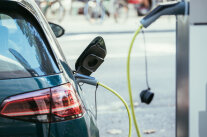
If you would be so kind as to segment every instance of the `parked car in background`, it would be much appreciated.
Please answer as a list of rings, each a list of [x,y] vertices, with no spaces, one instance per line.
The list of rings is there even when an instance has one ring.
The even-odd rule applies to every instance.
[[[0,3],[0,137],[99,137],[99,133],[94,116],[91,114],[89,109],[86,104],[81,91],[79,91],[75,80],[73,72],[68,65],[57,41],[56,38],[64,34],[64,30],[60,26],[51,23],[50,26],[46,20],[38,7],[33,0],[1,0]]]

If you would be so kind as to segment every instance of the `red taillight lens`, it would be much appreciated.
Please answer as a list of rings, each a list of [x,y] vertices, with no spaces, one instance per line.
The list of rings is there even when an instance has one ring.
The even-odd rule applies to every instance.
[[[83,115],[84,111],[81,101],[78,96],[76,91],[75,90],[71,85],[72,84],[67,84],[59,87],[53,88],[51,89],[52,97],[52,110],[53,118],[55,118],[54,121],[59,121],[64,118],[67,119],[72,119],[80,117]]]
[[[48,122],[50,121],[49,117],[50,111],[50,93],[50,89],[46,89],[44,90],[38,91],[22,94],[14,96],[8,98],[2,103],[1,108],[0,114],[7,117],[16,118],[24,120],[38,121],[43,122]]]
[[[70,83],[63,85],[54,88],[41,90],[23,94],[18,95],[7,98],[2,104],[0,110],[1,108],[0,115],[2,115],[8,117],[25,120],[39,122],[52,122],[65,120],[70,119],[74,119],[82,116],[84,112],[83,106],[80,99],[72,85]]]

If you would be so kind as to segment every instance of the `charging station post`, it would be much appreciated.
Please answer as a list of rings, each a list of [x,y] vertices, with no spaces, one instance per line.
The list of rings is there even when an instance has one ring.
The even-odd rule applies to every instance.
[[[206,108],[207,96],[207,64],[206,60],[207,56],[206,51],[207,53],[207,15],[206,17],[207,9],[207,0],[190,0],[190,12],[189,16],[177,16],[176,41],[176,91],[177,95],[176,102],[176,137],[206,137],[207,135],[206,131],[207,123],[207,112]]]

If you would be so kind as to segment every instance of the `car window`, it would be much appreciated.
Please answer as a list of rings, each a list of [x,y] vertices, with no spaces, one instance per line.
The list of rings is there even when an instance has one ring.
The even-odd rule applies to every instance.
[[[27,16],[20,13],[14,12],[4,12],[0,11],[0,79],[16,78],[29,77],[33,77],[46,75],[50,75],[54,74],[59,73],[59,70],[54,59],[49,51],[47,42],[44,36],[42,31],[37,23],[33,20]]]

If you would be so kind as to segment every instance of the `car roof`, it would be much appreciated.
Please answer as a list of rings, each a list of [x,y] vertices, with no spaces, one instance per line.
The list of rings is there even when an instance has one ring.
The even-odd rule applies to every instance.
[[[9,3],[13,2],[11,3],[15,3],[19,5],[30,12],[32,15],[33,13],[33,17],[34,15],[39,22],[39,19],[41,19],[37,16],[41,16],[40,14],[41,12],[35,1],[36,0],[0,0],[0,2],[6,3],[4,4],[2,4],[3,7],[8,1],[8,3]],[[0,6],[1,8],[1,5]]]
[[[31,5],[33,5],[35,2],[35,0],[0,0],[5,2],[9,1],[7,2],[15,2],[24,4],[27,3]]]

